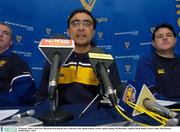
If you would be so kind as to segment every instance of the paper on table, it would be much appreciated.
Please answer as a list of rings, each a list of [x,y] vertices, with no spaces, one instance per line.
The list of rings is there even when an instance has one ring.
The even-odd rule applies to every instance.
[[[2,121],[2,120],[7,118],[13,115],[19,111],[19,109],[13,109],[11,110],[0,110],[0,121]]]

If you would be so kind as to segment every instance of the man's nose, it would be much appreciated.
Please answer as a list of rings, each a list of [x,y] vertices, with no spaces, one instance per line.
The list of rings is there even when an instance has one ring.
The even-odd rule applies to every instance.
[[[84,26],[83,23],[80,23],[79,28],[79,30],[84,30]]]

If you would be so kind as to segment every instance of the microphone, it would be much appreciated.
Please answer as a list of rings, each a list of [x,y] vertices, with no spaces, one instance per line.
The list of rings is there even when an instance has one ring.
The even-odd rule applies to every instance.
[[[127,111],[127,113],[131,116],[135,116],[140,114],[143,112],[140,112],[128,106],[129,105],[125,102],[129,101],[144,109],[149,110],[158,114],[164,117],[169,118],[167,122],[167,125],[172,126],[180,125],[180,114],[177,113],[171,110],[166,107],[161,106],[160,104],[156,103],[156,99],[155,98],[150,91],[146,85],[139,82],[133,81],[128,81],[125,86],[123,95],[120,98],[119,104],[123,109]]]
[[[51,67],[49,79],[49,90],[48,88],[49,98],[52,99],[53,99],[55,95],[55,90],[57,86],[57,81],[59,72],[58,71],[59,67],[68,59],[70,55],[73,51],[75,47],[74,45],[74,41],[73,40],[65,39],[43,39],[40,41],[39,48],[39,49],[45,57],[49,62],[51,65]]]
[[[104,54],[103,51],[98,48],[94,48],[87,54],[89,55],[89,59],[94,71],[98,78],[99,76],[103,84],[105,89],[105,94],[106,92],[113,106],[114,104],[114,107],[117,103],[117,99],[115,94],[114,89],[110,80],[109,77],[107,70],[109,67],[113,62],[113,58],[111,54]]]
[[[154,102],[147,98],[143,100],[143,103],[145,107],[149,110],[159,114],[160,115],[168,118],[172,118],[173,119],[177,121],[175,122],[179,122],[177,123],[179,126],[180,124],[179,125],[180,121],[179,123],[180,117],[180,114],[176,112],[175,112],[168,108],[160,105],[158,103]]]
[[[34,110],[28,110],[28,111],[18,114],[15,115],[11,117],[11,119],[18,118],[20,118],[28,116],[32,116],[36,113],[35,112]]]
[[[74,41],[69,39],[63,39],[59,38],[61,39],[41,39],[39,46],[39,49],[51,65],[49,80],[49,84],[48,91],[50,102],[51,112],[49,112],[43,113],[41,117],[40,117],[43,122],[47,123],[47,125],[54,125],[57,123],[64,122],[72,119],[75,117],[71,114],[66,112],[60,112],[56,110],[57,105],[58,107],[58,102],[59,98],[58,97],[57,82],[59,73],[59,69],[65,62],[69,57],[75,48]]]

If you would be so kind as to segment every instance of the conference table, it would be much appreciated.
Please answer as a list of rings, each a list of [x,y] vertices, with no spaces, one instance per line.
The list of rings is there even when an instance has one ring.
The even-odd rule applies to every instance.
[[[114,107],[106,106],[102,106],[96,103],[94,103],[87,109],[82,117],[79,117],[79,116],[85,108],[88,105],[86,104],[79,104],[67,105],[63,105],[57,108],[57,112],[59,113],[64,112],[71,113],[72,115],[68,120],[64,120],[56,122],[57,123],[52,122],[48,122],[43,120],[44,117],[46,117],[46,113],[50,113],[50,108],[49,101],[44,101],[34,106],[28,107],[18,107],[0,108],[3,109],[19,109],[19,113],[25,112],[25,111],[33,109],[35,111],[35,115],[34,113],[33,118],[37,119],[43,122],[43,126],[139,126],[135,123],[133,123],[128,121],[117,112]],[[133,117],[129,117],[139,122],[151,125],[159,125],[156,121],[146,115],[142,114],[141,115]]]

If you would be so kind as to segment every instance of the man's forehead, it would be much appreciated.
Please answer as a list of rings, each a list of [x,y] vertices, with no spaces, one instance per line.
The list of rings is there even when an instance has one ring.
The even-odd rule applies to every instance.
[[[0,25],[0,29],[6,30],[7,31],[11,31],[11,30],[8,26],[1,24]]]
[[[81,20],[89,20],[94,21],[92,19],[88,14],[84,13],[78,13],[74,15],[71,19],[71,21],[76,19]]]
[[[156,34],[161,33],[172,33],[172,31],[168,28],[159,28],[156,32]]]

